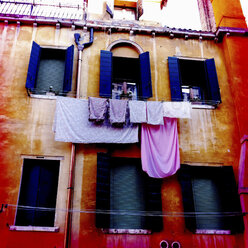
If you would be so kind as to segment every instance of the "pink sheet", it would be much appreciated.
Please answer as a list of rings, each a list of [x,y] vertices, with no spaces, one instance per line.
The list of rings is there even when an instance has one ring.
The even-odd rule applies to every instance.
[[[164,125],[156,125],[142,124],[141,129],[141,153],[142,169],[151,177],[158,178],[162,178],[170,176],[176,173],[176,172],[180,167],[180,159],[178,139],[177,124],[177,119],[173,118],[168,118],[164,117]]]

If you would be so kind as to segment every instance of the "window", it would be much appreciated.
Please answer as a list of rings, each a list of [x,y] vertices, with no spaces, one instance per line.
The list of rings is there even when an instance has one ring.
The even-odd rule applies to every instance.
[[[117,19],[134,20],[139,20],[140,17],[143,13],[143,9],[142,0],[135,1],[131,0],[108,0],[106,3],[106,9],[107,13],[111,16],[111,18]]]
[[[152,96],[152,89],[151,74],[149,52],[146,52],[139,55],[139,59],[131,58],[116,57],[112,56],[112,52],[102,50],[100,56],[100,96],[104,97],[108,97],[121,98],[121,94],[130,98],[128,99],[133,99],[137,98],[146,99]]]
[[[199,60],[187,59],[183,59],[175,57],[168,57],[169,70],[171,93],[171,97],[172,101],[189,101],[193,104],[201,104],[218,105],[221,101],[220,92],[216,70],[214,59]]]
[[[161,180],[150,178],[141,170],[141,163],[140,159],[132,158],[110,158],[107,154],[99,153],[98,155],[97,168],[97,181],[96,204],[97,213],[96,216],[96,225],[98,228],[102,228],[106,231],[116,230],[116,232],[124,232],[131,229],[136,231],[136,233],[145,233],[140,230],[159,231],[163,228],[161,213],[162,209],[161,198]],[[146,215],[145,212],[155,215],[153,216]]]
[[[40,47],[37,43],[33,42],[30,58],[27,77],[26,83],[26,87],[28,91],[34,94],[47,95],[65,95],[71,91],[73,68],[74,45],[69,47],[65,50],[61,49],[45,48]]]
[[[32,226],[49,227],[53,227],[54,223],[56,203],[58,182],[59,168],[59,161],[55,160],[24,159],[23,171],[20,190],[18,205],[15,224],[17,226]]]
[[[232,166],[213,167],[201,166],[194,166],[182,165],[179,174],[179,178],[182,189],[185,218],[186,227],[193,232],[198,233],[228,234],[242,232],[243,230],[243,219],[233,171]]]

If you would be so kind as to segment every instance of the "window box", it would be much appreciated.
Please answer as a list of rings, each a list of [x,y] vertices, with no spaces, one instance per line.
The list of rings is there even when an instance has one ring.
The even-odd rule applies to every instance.
[[[27,76],[26,84],[26,88],[29,94],[47,95],[49,97],[53,96],[58,95],[66,96],[67,93],[71,91],[73,68],[74,46],[71,46],[66,49],[62,49],[43,47],[39,46],[37,43],[33,42],[30,58]]]

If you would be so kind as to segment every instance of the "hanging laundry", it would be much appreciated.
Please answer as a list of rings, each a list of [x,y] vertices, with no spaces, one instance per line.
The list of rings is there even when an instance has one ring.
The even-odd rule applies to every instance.
[[[101,124],[96,125],[88,120],[89,114],[88,104],[88,100],[71,98],[67,97],[58,97],[56,103],[56,108],[54,121],[54,125],[53,129],[55,133],[55,141],[66,142],[79,143],[83,143],[87,144],[92,143],[138,143],[138,126],[130,125],[125,125],[121,128],[117,128],[110,125],[107,119]]]
[[[129,101],[125,100],[111,99],[109,101],[109,120],[111,124],[124,124],[126,120],[127,106],[127,102]]]
[[[164,117],[177,118],[191,118],[191,109],[192,111],[191,103],[189,102],[163,102],[163,105]]]
[[[146,103],[143,101],[131,100],[133,101],[129,101],[129,106],[130,118],[130,122],[133,123],[145,123],[147,122],[146,109]]]
[[[153,125],[162,125],[164,124],[163,115],[163,107],[162,102],[150,101],[148,101],[147,104],[147,123]]]
[[[108,99],[102,98],[90,97],[88,98],[89,116],[89,120],[91,121],[100,122],[104,121],[106,115],[107,109],[107,103]]]
[[[141,153],[142,169],[151,177],[158,178],[162,178],[170,176],[176,173],[176,172],[180,167],[180,159],[178,139],[177,124],[177,119],[173,118],[168,118],[164,117],[164,125],[156,125],[142,124],[141,129]]]

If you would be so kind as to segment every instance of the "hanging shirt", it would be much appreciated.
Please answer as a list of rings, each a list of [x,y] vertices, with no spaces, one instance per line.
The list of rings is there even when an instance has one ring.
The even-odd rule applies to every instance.
[[[107,110],[107,102],[108,100],[104,98],[89,97],[88,99],[89,113],[89,119],[90,121],[94,121],[99,122],[104,121]]]
[[[109,101],[109,120],[111,124],[124,124],[126,120],[127,106],[127,100],[123,100],[111,99]]]
[[[158,178],[162,178],[170,176],[176,173],[176,172],[180,167],[180,159],[178,139],[177,124],[177,119],[164,117],[164,125],[156,125],[142,124],[141,131],[141,153],[142,169],[151,177]]]

